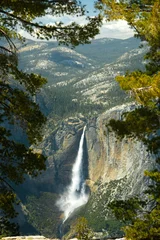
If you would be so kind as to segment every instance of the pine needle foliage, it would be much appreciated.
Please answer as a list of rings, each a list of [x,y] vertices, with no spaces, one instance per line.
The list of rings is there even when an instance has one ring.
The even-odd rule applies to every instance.
[[[106,19],[107,21],[118,20],[126,20],[129,25],[135,32],[135,37],[139,37],[142,41],[142,45],[148,45],[148,52],[145,56],[146,64],[146,68],[144,72],[139,70],[132,72],[128,72],[123,76],[117,76],[116,79],[123,90],[127,91],[138,104],[136,109],[123,115],[122,120],[111,120],[107,127],[111,130],[115,131],[120,138],[127,136],[142,141],[146,145],[149,152],[155,156],[157,165],[152,171],[145,171],[145,175],[149,180],[148,190],[144,194],[146,200],[145,203],[136,197],[132,199],[113,201],[110,205],[117,218],[126,222],[126,227],[123,228],[127,239],[134,240],[156,240],[160,239],[160,173],[159,169],[160,159],[160,137],[159,133],[160,125],[160,46],[160,0],[149,1],[151,0],[122,0],[118,1],[114,0],[100,0],[96,5]]]
[[[82,217],[78,218],[74,227],[73,227],[75,234],[76,238],[79,240],[89,240],[93,238],[93,233],[91,229],[90,227],[89,229],[88,223],[86,218]]]
[[[94,36],[99,33],[99,28],[101,25],[102,20],[100,16],[91,17],[87,17],[85,7],[79,1],[61,0],[1,0],[0,3],[0,93],[0,182],[0,236],[17,234],[17,226],[9,221],[16,216],[14,208],[15,204],[18,204],[14,193],[13,184],[21,184],[27,175],[35,177],[46,168],[45,163],[46,157],[39,153],[34,151],[30,146],[39,142],[42,138],[41,130],[46,121],[46,117],[43,115],[35,101],[36,94],[47,81],[46,79],[39,75],[25,72],[18,68],[18,51],[16,43],[22,42],[26,39],[18,33],[23,30],[35,38],[46,40],[52,39],[56,40],[61,44],[74,47],[80,44],[89,43]],[[55,21],[51,24],[44,24],[44,17],[49,16],[59,17],[65,15],[70,15],[78,17],[86,15],[86,23],[82,26],[74,22],[67,24]]]

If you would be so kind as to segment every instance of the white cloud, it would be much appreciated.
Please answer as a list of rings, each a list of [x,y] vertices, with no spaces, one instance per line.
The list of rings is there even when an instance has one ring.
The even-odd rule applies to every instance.
[[[102,27],[100,31],[100,34],[95,37],[98,38],[104,38],[102,37],[110,38],[114,38],[125,39],[131,37],[133,37],[134,33],[134,31],[128,26],[127,22],[123,20],[118,20],[120,21],[104,22]]]

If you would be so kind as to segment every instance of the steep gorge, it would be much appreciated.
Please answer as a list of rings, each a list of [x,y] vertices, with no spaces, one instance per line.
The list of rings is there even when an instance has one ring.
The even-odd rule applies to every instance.
[[[58,227],[64,219],[63,212],[57,208],[56,203],[60,197],[60,194],[65,191],[71,181],[71,171],[78,150],[78,146],[82,131],[83,126],[86,125],[84,151],[84,156],[83,168],[85,175],[86,182],[90,189],[90,195],[88,203],[82,207],[72,215],[70,220],[66,224],[64,231],[65,233],[75,217],[83,215],[87,218],[91,227],[96,231],[100,231],[104,230],[112,236],[116,233],[116,229],[110,229],[113,224],[113,217],[107,207],[108,203],[115,198],[119,198],[123,199],[129,196],[141,194],[147,185],[144,175],[144,170],[153,167],[154,162],[154,158],[148,154],[144,145],[136,140],[124,138],[122,141],[117,138],[114,133],[108,131],[106,127],[108,120],[112,118],[119,119],[124,111],[128,111],[136,106],[129,104],[115,107],[92,119],[87,120],[83,117],[71,117],[62,122],[53,133],[46,137],[37,150],[41,150],[48,154],[47,171],[45,172],[35,180],[27,180],[31,182],[27,186],[31,185],[38,193],[36,197],[28,197],[26,204],[30,223],[42,234],[46,236],[57,236],[58,232]],[[36,209],[40,212],[43,229],[38,223],[36,217],[33,217],[33,209]],[[54,219],[53,228],[48,232],[44,225],[47,219]],[[48,205],[50,209],[46,216],[46,210],[44,205]],[[45,198],[45,203],[41,200]]]
[[[41,174],[38,178],[32,179],[28,177],[26,181],[17,191],[19,197],[22,201],[22,206],[25,217],[24,221],[20,221],[22,232],[27,221],[41,234],[47,237],[56,237],[59,233],[59,228],[64,218],[64,212],[57,207],[57,202],[70,184],[72,168],[78,151],[79,142],[82,134],[83,127],[86,125],[85,135],[83,149],[83,172],[90,195],[88,203],[82,207],[77,209],[66,222],[63,228],[64,233],[70,230],[70,226],[76,217],[81,216],[86,217],[90,225],[94,231],[104,232],[107,236],[119,236],[120,223],[116,222],[108,208],[108,203],[115,198],[125,198],[132,195],[141,194],[146,187],[147,181],[144,176],[144,170],[152,168],[154,164],[154,156],[150,156],[142,143],[132,139],[125,138],[121,140],[117,138],[113,132],[108,131],[106,124],[111,118],[120,119],[125,111],[132,111],[135,107],[134,103],[123,104],[131,101],[126,94],[122,92],[114,80],[115,76],[119,74],[124,74],[125,71],[135,69],[140,66],[143,69],[142,58],[145,50],[139,49],[137,43],[132,39],[124,41],[116,40],[104,40],[103,42],[97,41],[93,42],[93,45],[100,46],[102,51],[106,52],[114,49],[117,44],[121,45],[121,49],[110,60],[108,55],[103,56],[108,61],[105,65],[102,60],[98,67],[95,58],[91,59],[82,55],[87,49],[81,49],[81,55],[72,50],[64,48],[58,48],[48,43],[35,43],[29,42],[29,47],[23,59],[23,64],[28,57],[38,55],[39,63],[45,61],[45,65],[43,69],[35,67],[39,73],[40,69],[50,78],[48,84],[40,93],[36,99],[42,110],[47,115],[48,120],[43,132],[43,140],[38,146],[34,146],[35,150],[44,153],[47,157],[47,170]],[[73,64],[69,65],[67,59],[72,59],[72,63],[77,60],[83,64],[83,68]],[[38,64],[34,58],[31,66],[27,64],[27,70],[34,69],[34,64]],[[91,53],[88,49],[88,56],[91,57]],[[96,52],[99,58],[103,55]],[[36,52],[34,52],[34,46],[36,46]],[[105,47],[108,43],[109,48]],[[48,63],[52,62],[52,66]]]

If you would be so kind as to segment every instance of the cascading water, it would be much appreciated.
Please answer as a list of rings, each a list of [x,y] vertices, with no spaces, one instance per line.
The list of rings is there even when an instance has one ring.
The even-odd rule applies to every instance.
[[[72,169],[72,174],[71,183],[67,189],[66,192],[64,192],[57,204],[59,207],[64,213],[64,220],[63,222],[67,221],[66,220],[75,209],[85,204],[88,200],[88,196],[85,191],[86,186],[83,178],[83,165],[82,167],[83,159],[83,150],[84,138],[85,130],[86,126],[85,126],[82,133],[79,145],[79,147],[76,159]]]

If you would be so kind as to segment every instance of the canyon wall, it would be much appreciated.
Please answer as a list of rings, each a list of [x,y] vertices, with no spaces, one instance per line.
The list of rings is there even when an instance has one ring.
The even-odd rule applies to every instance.
[[[123,234],[120,229],[122,225],[117,222],[108,206],[109,203],[114,199],[126,199],[132,196],[143,196],[143,191],[147,188],[148,180],[144,175],[144,171],[147,169],[152,169],[155,163],[154,156],[151,156],[147,151],[143,143],[131,138],[123,138],[122,140],[118,139],[114,132],[109,131],[106,126],[109,120],[113,118],[118,120],[121,119],[124,112],[129,111],[135,108],[135,104],[128,104],[115,107],[100,115],[97,119],[93,119],[88,125],[86,132],[86,137],[88,156],[88,170],[89,170],[87,182],[91,190],[91,194],[88,203],[81,209],[76,212],[77,216],[82,214],[88,221],[91,227],[97,231],[104,231],[104,234],[114,237],[123,236]]]
[[[48,125],[49,127],[45,129],[45,135],[43,141],[36,150],[44,153],[48,157],[47,164],[47,170],[36,179],[28,179],[23,186],[23,190],[29,195],[34,195],[34,197],[26,197],[27,200],[23,203],[26,205],[29,222],[42,234],[48,237],[53,237],[57,236],[59,226],[63,220],[63,213],[57,207],[56,203],[63,192],[70,183],[71,179],[71,170],[77,154],[80,139],[83,127],[86,125],[84,148],[83,170],[86,182],[90,189],[90,197],[87,204],[76,211],[68,222],[69,226],[73,219],[79,216],[86,217],[91,227],[96,231],[108,231],[110,236],[113,231],[116,234],[112,236],[117,236],[119,232],[117,225],[113,229],[113,217],[108,208],[108,203],[112,200],[116,198],[124,199],[130,196],[142,194],[147,185],[147,180],[144,176],[144,170],[152,168],[154,164],[154,157],[149,155],[144,145],[134,139],[125,138],[121,140],[117,138],[113,132],[108,131],[106,125],[110,118],[120,119],[125,111],[131,111],[136,106],[129,104],[115,107],[105,112],[98,117],[93,117],[88,120],[81,115],[68,118],[52,128],[51,121]],[[32,214],[36,208],[42,217],[38,222],[37,217]],[[50,219],[51,225],[48,233],[49,226],[44,227],[46,218]]]
[[[122,105],[111,109],[100,115],[95,121],[88,124],[88,128],[86,131],[86,137],[88,154],[89,168],[89,178],[93,183],[99,180],[103,183],[121,179],[125,177],[127,180],[131,190],[131,194],[136,193],[142,192],[143,185],[144,179],[144,170],[152,167],[154,162],[154,158],[146,150],[146,148],[143,143],[138,141],[134,139],[126,138],[122,139],[118,139],[114,132],[109,131],[106,126],[109,120],[113,118],[118,120],[121,119],[123,113],[127,111],[131,111],[136,106],[129,104],[127,105]]]

